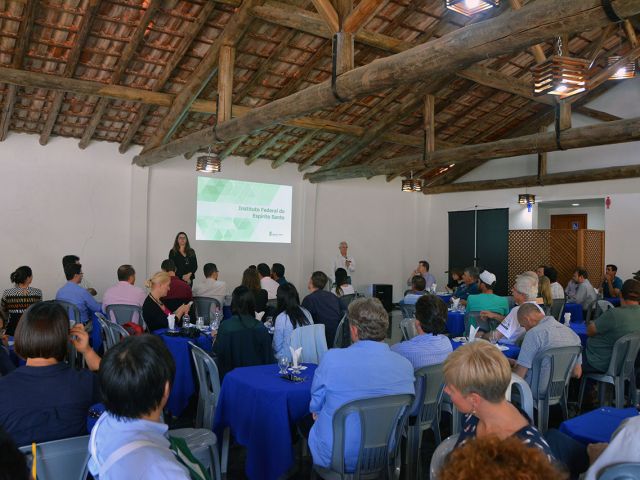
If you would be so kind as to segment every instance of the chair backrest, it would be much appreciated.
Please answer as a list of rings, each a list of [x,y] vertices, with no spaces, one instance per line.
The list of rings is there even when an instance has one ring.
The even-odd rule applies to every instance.
[[[551,310],[551,314],[557,321],[562,322],[563,318],[564,308],[566,303],[566,299],[556,299],[552,300]]]
[[[485,320],[481,319],[480,311],[465,311],[464,316],[464,332],[465,336],[469,336],[470,326],[473,324],[476,328],[481,327],[488,332],[490,329],[490,324]]]
[[[640,480],[640,463],[636,462],[630,462],[626,463],[618,463],[604,468],[598,476],[596,480]]]
[[[342,474],[346,472],[344,460],[345,456],[346,420],[349,415],[356,414],[360,421],[360,443],[356,468],[356,478],[360,475],[368,476],[378,473],[386,472],[392,460],[398,452],[399,440],[402,433],[408,410],[414,396],[409,394],[403,394],[356,400],[350,402],[342,406],[334,413],[333,422],[333,447],[331,463],[331,470]]]
[[[438,445],[432,457],[430,464],[430,480],[436,480],[439,473],[449,454],[454,448],[458,440],[458,433],[450,436]]]
[[[71,480],[83,480],[87,478],[88,474],[88,470],[87,466],[89,458],[89,435],[41,443],[36,445],[36,456],[37,476],[38,480],[56,480],[60,479]],[[31,454],[31,445],[20,447],[20,451],[26,455],[28,466],[31,466],[33,460]]]
[[[341,311],[346,312],[350,303],[356,298],[356,294],[349,294],[345,295],[342,295],[339,299]]]
[[[195,296],[197,297],[193,297],[194,305],[195,307],[196,317],[203,317],[205,324],[209,326],[212,312],[215,312],[218,308],[222,313],[222,307],[217,299],[209,297]]]
[[[142,308],[136,305],[120,304],[111,304],[106,307],[107,319],[115,319],[116,323],[120,325],[123,325],[127,323],[137,323],[144,327],[144,322]],[[142,322],[138,320],[142,318]]]
[[[537,354],[533,361],[532,367],[531,384],[531,390],[534,398],[538,400],[548,399],[551,404],[555,403],[564,396],[566,386],[569,382],[574,367],[577,359],[581,352],[581,346],[571,346],[552,348],[548,349]]]
[[[614,309],[615,307],[612,303],[607,300],[597,300],[596,305],[597,311],[600,312],[598,316],[603,313],[610,309]]]
[[[436,364],[423,367],[414,371],[416,396],[409,414],[412,417],[417,417],[417,420],[422,427],[427,428],[438,418],[439,402],[444,381],[443,364]]]
[[[196,428],[201,428],[212,429],[215,411],[221,389],[218,369],[213,359],[204,350],[190,341],[191,353],[194,361],[199,387],[199,394],[195,425]]]
[[[611,376],[615,376],[630,377],[634,372],[634,363],[640,349],[640,332],[632,332],[620,338],[615,342],[607,374]]]
[[[523,378],[512,372],[511,377],[511,381],[505,395],[507,400],[512,401],[512,390],[515,389],[518,394],[520,402],[520,408],[528,415],[530,419],[534,419],[534,409],[533,398],[530,386],[528,384]]]
[[[399,304],[404,319],[415,319],[415,305],[409,304]]]
[[[95,314],[101,329],[101,335],[103,342],[103,349],[105,354],[108,349],[112,348],[115,343],[114,337],[111,329],[109,323],[111,323],[105,316],[98,312]]]
[[[66,311],[70,321],[72,320],[77,323],[81,321],[81,316],[79,308],[74,304],[66,301],[60,300],[56,300],[56,303],[60,304]]]
[[[417,330],[415,324],[416,319],[412,318],[403,318],[400,323],[400,328],[403,336],[403,340],[409,340],[417,335]]]
[[[314,324],[295,328],[291,335],[290,345],[295,349],[302,347],[302,362],[319,364],[323,356],[328,349],[327,347],[324,324]]]
[[[105,348],[107,350],[111,348],[121,341],[125,337],[129,336],[129,333],[120,325],[116,323],[112,322],[108,320],[101,314],[96,314],[100,322],[101,327],[106,331],[103,338],[105,338],[106,343]]]
[[[345,313],[342,318],[338,325],[334,339],[333,348],[345,348],[351,345],[351,338],[349,328],[348,315],[349,314]]]

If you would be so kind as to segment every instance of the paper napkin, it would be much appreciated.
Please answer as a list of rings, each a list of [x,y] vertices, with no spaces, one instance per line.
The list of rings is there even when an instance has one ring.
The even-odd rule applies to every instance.
[[[294,350],[294,348],[290,346],[290,349],[292,357],[293,367],[297,367],[300,357],[301,357],[302,347],[300,347]]]

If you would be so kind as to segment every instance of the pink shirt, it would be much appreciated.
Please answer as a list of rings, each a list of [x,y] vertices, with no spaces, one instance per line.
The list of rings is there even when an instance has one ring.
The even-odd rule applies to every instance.
[[[103,312],[106,312],[106,308],[108,305],[119,304],[142,306],[147,295],[144,290],[131,284],[126,281],[119,281],[117,284],[107,289],[103,295],[102,306]],[[113,317],[111,320],[116,321]]]

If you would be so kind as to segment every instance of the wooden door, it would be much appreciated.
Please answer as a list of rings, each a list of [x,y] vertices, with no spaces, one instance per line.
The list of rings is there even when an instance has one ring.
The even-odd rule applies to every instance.
[[[558,229],[579,230],[588,228],[587,218],[587,214],[567,214],[565,215],[550,215],[550,221],[551,229]]]

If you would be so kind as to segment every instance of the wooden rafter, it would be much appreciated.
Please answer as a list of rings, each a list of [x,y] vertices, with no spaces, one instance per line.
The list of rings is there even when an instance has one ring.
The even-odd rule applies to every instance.
[[[312,140],[317,131],[309,131],[299,140],[291,147],[284,153],[280,155],[277,159],[272,162],[272,168],[277,168],[282,165],[290,158],[309,142]]]
[[[338,135],[331,141],[326,144],[303,163],[298,167],[298,171],[304,171],[311,167],[318,161],[327,154],[335,148],[347,137],[344,135]]]
[[[333,33],[340,31],[340,24],[337,13],[330,1],[331,0],[312,0],[313,5],[327,26],[331,31]]]
[[[218,80],[218,106],[216,116],[216,122],[223,122],[231,119],[232,114],[233,73],[235,61],[235,48],[224,44],[220,49],[219,57]]]
[[[252,152],[250,156],[245,159],[245,164],[249,165],[263,155],[268,149],[272,147],[287,133],[287,129],[283,128],[277,133],[273,135],[268,139],[265,142]]]
[[[147,30],[149,24],[162,2],[159,0],[151,0],[147,8],[130,38],[119,59],[110,80],[110,84],[118,84],[122,79],[129,64],[134,58]],[[79,143],[80,149],[85,149],[89,144],[93,135],[101,120],[103,115],[107,108],[110,100],[106,98],[101,98],[94,109],[93,115],[87,125]]]
[[[375,13],[381,6],[384,0],[361,0],[357,7],[347,16],[343,23],[343,29],[345,32],[354,33],[358,31]]]

